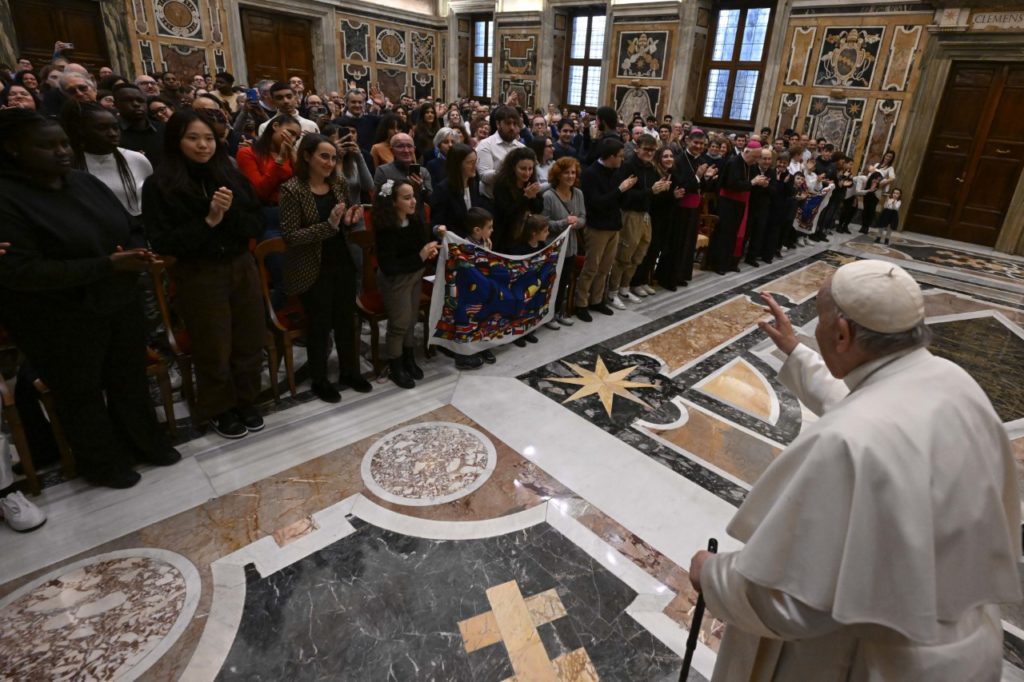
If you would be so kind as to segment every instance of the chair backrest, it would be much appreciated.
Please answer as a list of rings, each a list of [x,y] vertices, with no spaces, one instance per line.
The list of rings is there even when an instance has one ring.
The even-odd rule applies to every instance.
[[[282,332],[289,329],[288,325],[283,324],[278,316],[278,312],[274,307],[270,284],[271,278],[266,262],[268,257],[275,254],[284,254],[286,246],[282,237],[276,237],[262,241],[256,245],[254,252],[261,283],[261,287],[267,315],[272,325]],[[297,297],[290,296],[286,309],[291,309],[297,302]]]
[[[183,352],[176,337],[176,331],[184,331],[184,326],[172,313],[171,307],[173,298],[172,294],[165,285],[168,263],[163,260],[150,264],[149,273],[152,280],[153,290],[157,299],[168,343],[172,351],[178,356]]]
[[[360,296],[368,296],[378,294],[376,273],[378,266],[376,254],[376,247],[375,236],[372,219],[372,213],[369,206],[364,205],[364,218],[365,230],[348,233],[347,238],[348,242],[361,248],[363,256],[362,260],[361,285]]]

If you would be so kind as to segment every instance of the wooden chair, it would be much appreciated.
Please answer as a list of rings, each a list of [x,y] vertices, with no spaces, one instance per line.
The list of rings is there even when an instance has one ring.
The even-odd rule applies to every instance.
[[[385,365],[380,353],[380,333],[379,324],[387,319],[382,296],[377,285],[377,270],[376,245],[369,208],[364,206],[365,230],[348,233],[348,241],[362,249],[361,290],[357,297],[357,316],[369,324],[371,336],[371,362],[377,375],[381,373]],[[424,325],[424,347],[426,354],[429,318],[430,294],[426,287],[421,294],[420,319]]]
[[[62,474],[66,481],[77,477],[74,457],[57,414],[55,402],[53,394],[41,379],[36,379],[33,384],[45,409],[60,456]]]
[[[698,220],[698,232],[697,243],[695,251],[694,261],[706,264],[705,257],[710,238],[717,226],[719,221],[719,216],[713,212],[713,208],[717,207],[717,195],[712,192],[704,192],[702,196],[701,214]]]
[[[190,411],[194,415],[196,406],[192,370],[191,339],[186,328],[176,315],[172,315],[173,295],[173,282],[165,289],[165,274],[168,266],[162,262],[151,264],[149,273],[153,280],[153,286],[161,313],[167,340],[182,377],[182,391]],[[276,372],[279,363],[275,340],[269,329],[266,334],[265,347],[268,353],[270,370],[269,375],[274,401],[280,400]]]
[[[0,374],[0,401],[2,401],[2,416],[8,425],[26,478],[25,489],[32,495],[38,495],[41,491],[41,484],[33,462],[26,435],[20,416],[16,406],[14,395]]]
[[[254,253],[260,275],[262,291],[270,330],[273,335],[279,351],[283,356],[290,393],[293,398],[297,395],[293,350],[294,340],[305,336],[308,329],[308,320],[300,298],[296,296],[288,296],[284,307],[275,309],[271,293],[270,276],[266,263],[268,257],[275,254],[283,254],[286,248],[283,238],[277,237],[260,242],[255,248]],[[276,376],[278,368],[275,364],[270,371]]]

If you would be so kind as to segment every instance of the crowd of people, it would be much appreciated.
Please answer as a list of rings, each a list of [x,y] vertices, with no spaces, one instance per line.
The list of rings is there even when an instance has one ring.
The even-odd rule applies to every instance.
[[[892,152],[860,174],[829,143],[794,132],[726,135],[671,118],[623,121],[611,106],[573,112],[551,105],[543,112],[521,107],[514,92],[502,103],[389,100],[375,85],[322,95],[306,90],[301,78],[242,86],[229,74],[141,74],[132,79],[57,59],[36,71],[27,59],[0,75],[0,185],[11,200],[0,206],[0,242],[10,243],[0,261],[0,320],[26,358],[21,375],[41,377],[57,399],[58,413],[85,478],[101,485],[129,486],[138,480],[133,461],[169,464],[178,460],[146,401],[146,351],[168,352],[154,290],[168,285],[187,335],[198,389],[192,417],[229,439],[264,428],[257,402],[267,336],[261,279],[252,249],[261,240],[281,237],[285,252],[266,261],[275,306],[297,296],[308,320],[307,351],[313,394],[331,404],[341,399],[339,387],[368,392],[373,386],[360,374],[355,318],[364,254],[348,237],[354,232],[373,227],[381,297],[387,318],[388,377],[405,389],[424,376],[413,351],[423,274],[447,231],[505,254],[531,254],[567,230],[568,260],[560,278],[551,329],[611,314],[662,290],[675,291],[693,279],[702,217],[717,215],[703,267],[721,274],[774,261],[783,251],[848,230],[859,209],[864,232],[877,216],[887,242],[900,206]],[[458,369],[472,369],[497,360],[490,351],[454,357]],[[327,377],[332,336],[340,367],[336,382]],[[517,345],[539,340],[529,333]],[[167,275],[151,274],[161,262]]]

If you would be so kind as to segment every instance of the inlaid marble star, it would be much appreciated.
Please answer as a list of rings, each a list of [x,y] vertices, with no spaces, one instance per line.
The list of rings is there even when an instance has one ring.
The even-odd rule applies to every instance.
[[[598,354],[593,372],[575,364],[563,361],[563,363],[579,376],[571,378],[549,377],[551,381],[581,386],[572,396],[565,400],[562,404],[575,401],[591,395],[598,395],[609,417],[612,416],[613,400],[616,395],[650,408],[645,402],[629,392],[629,388],[650,388],[652,384],[632,381],[625,379],[637,368],[637,364],[615,372],[608,372],[602,358]]]

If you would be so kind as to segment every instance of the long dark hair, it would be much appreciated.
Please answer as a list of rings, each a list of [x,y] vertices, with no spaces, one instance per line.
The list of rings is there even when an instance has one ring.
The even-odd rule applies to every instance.
[[[213,118],[201,110],[184,109],[175,113],[167,123],[164,135],[164,158],[152,177],[165,197],[188,200],[205,191],[225,186],[236,192],[252,193],[251,185],[231,162],[225,143],[216,135]],[[189,126],[197,120],[210,128],[215,140],[215,154],[203,165],[202,180],[189,170],[196,165],[186,158],[180,144]]]
[[[454,195],[462,195],[466,188],[462,176],[462,164],[469,155],[475,153],[474,149],[468,145],[463,143],[456,143],[450,148],[445,161],[445,165],[449,187]]]
[[[400,228],[400,222],[398,218],[395,203],[398,190],[405,185],[413,186],[406,180],[394,180],[389,194],[385,197],[380,191],[376,193],[371,211],[372,221],[375,230],[391,230]],[[422,230],[423,226],[418,211],[409,216],[410,226]]]
[[[295,117],[285,114],[278,114],[268,122],[263,132],[253,144],[251,148],[256,156],[261,159],[268,157],[271,153],[273,140],[272,139],[275,132],[275,126],[278,128],[284,125],[293,124],[301,127],[299,122]]]
[[[537,163],[537,158],[535,153],[530,149],[526,147],[516,147],[510,151],[503,161],[496,177],[495,182],[495,186],[499,186],[504,185],[511,189],[515,188],[517,184],[516,167],[521,160],[530,160],[534,162],[534,168],[532,178],[533,183],[537,181],[536,169]]]
[[[388,113],[381,118],[375,133],[374,144],[390,141],[389,131],[393,128],[396,132],[405,132],[405,125],[400,117],[394,113]]]
[[[108,109],[94,102],[87,102],[83,103],[70,98],[61,110],[60,121],[69,138],[73,152],[73,165],[76,169],[87,171],[84,146],[86,134],[85,130],[86,120],[92,117],[103,115],[109,115],[116,120],[116,115]],[[140,208],[136,180],[126,159],[115,144],[112,151],[117,167],[120,180],[128,198],[130,205],[136,209]]]
[[[442,126],[433,103],[428,102],[421,105],[418,109],[418,113],[416,127],[416,132],[426,136],[432,137]],[[435,115],[433,124],[428,124],[425,119],[425,113],[429,110],[433,110]]]
[[[302,139],[296,153],[296,162],[294,166],[294,176],[298,177],[304,182],[308,183],[309,179],[310,163],[305,157],[314,153],[320,144],[326,144],[334,146],[328,137],[318,134],[307,134]],[[339,158],[335,168],[335,172],[331,176],[327,178],[327,183],[332,183],[339,179],[338,174],[338,168],[342,159]]]

